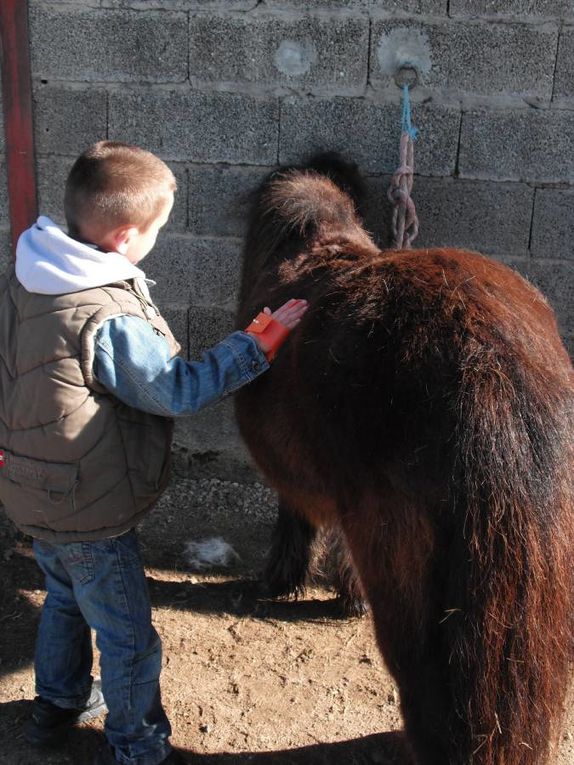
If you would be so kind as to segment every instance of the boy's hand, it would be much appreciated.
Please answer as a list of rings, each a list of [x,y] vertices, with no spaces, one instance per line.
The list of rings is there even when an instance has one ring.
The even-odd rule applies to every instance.
[[[269,307],[264,307],[264,313],[271,316],[271,318],[279,322],[287,327],[291,330],[298,324],[308,307],[307,301],[303,299],[291,299],[273,313]]]
[[[289,333],[300,321],[308,307],[307,301],[299,299],[290,299],[272,314],[270,307],[265,307],[262,313],[254,319],[246,330],[256,341],[269,360],[273,359],[277,351],[286,339]]]

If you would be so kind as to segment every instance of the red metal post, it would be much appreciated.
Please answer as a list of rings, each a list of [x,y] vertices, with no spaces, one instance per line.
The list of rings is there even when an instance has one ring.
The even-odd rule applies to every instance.
[[[30,52],[28,18],[28,0],[0,0],[0,38],[2,53],[2,87],[6,159],[11,231],[14,251],[19,234],[32,224],[37,216],[37,201],[30,66]]]

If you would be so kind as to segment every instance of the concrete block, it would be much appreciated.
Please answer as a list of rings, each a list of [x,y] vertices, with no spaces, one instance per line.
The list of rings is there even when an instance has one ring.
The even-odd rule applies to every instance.
[[[213,307],[191,306],[188,313],[189,324],[190,358],[194,360],[199,360],[203,352],[211,348],[222,340],[234,330],[235,315],[233,311]]]
[[[101,0],[55,0],[60,5],[73,5],[77,6],[81,4],[82,8],[88,7],[99,8],[101,5]],[[32,11],[36,9],[42,9],[47,5],[46,0],[28,0],[29,6]]]
[[[536,259],[509,263],[518,270],[541,291],[555,311],[559,327],[563,335],[571,334],[574,326],[574,270],[571,263],[566,261],[554,261],[550,262]]]
[[[4,122],[3,109],[0,109],[0,153],[4,152],[5,139],[4,130]],[[0,103],[2,103],[3,96],[2,95],[2,88],[1,77],[0,80]]]
[[[191,16],[190,31],[190,78],[193,86],[214,83],[256,84],[268,88],[283,85],[308,92],[326,92],[350,94],[362,93],[366,87],[369,31],[368,17],[344,15],[318,16],[306,15],[297,17],[281,14],[236,15],[199,14]]]
[[[175,467],[178,473],[195,478],[207,476],[227,477],[236,480],[253,480],[253,474],[246,448],[242,444],[234,416],[232,398],[229,397],[216,404],[199,411],[192,418],[179,418],[176,422],[173,447]]]
[[[237,167],[222,165],[190,165],[188,169],[189,179],[189,227],[193,234],[215,236],[243,236],[246,231],[252,194],[270,171],[269,168]]]
[[[33,96],[36,149],[39,153],[52,153],[62,155],[77,155],[91,144],[106,137],[107,126],[106,113],[107,95],[102,90],[87,88],[80,90],[55,86],[45,86],[35,89]]]
[[[234,310],[236,302],[240,281],[242,258],[242,241],[238,239],[210,238],[196,239],[194,251],[194,263],[193,282],[190,301],[194,305],[217,306]]]
[[[574,182],[574,112],[563,110],[543,110],[525,109],[492,111],[476,110],[463,114],[459,167],[461,177],[484,179],[550,182]]]
[[[260,99],[249,96],[214,92],[153,91],[148,90],[141,92],[110,93],[109,120],[110,138],[142,145],[166,159],[209,162],[246,163],[268,165],[275,164],[277,157],[279,104],[276,99]]]
[[[188,307],[170,303],[162,303],[161,301],[156,303],[163,317],[169,325],[171,331],[181,346],[181,355],[187,359],[189,355],[188,313]]]
[[[167,163],[174,174],[177,184],[177,189],[175,195],[173,208],[168,222],[160,235],[175,232],[183,232],[187,231],[188,214],[187,210],[188,206],[188,176],[187,169],[184,164],[168,162]]]
[[[239,285],[241,258],[241,241],[234,239],[189,237],[191,236],[160,235],[156,246],[144,262],[143,266],[148,277],[155,280],[158,284],[151,289],[152,298],[160,303],[192,304],[209,307],[217,306],[233,310]]]
[[[418,247],[439,246],[452,246],[476,250],[486,254],[499,256],[504,253],[527,254],[534,193],[532,188],[524,184],[473,182],[456,179],[421,179],[413,192],[420,223],[420,234],[417,240]]]
[[[229,397],[196,413],[189,422],[189,427],[185,428],[185,421],[179,420],[180,427],[176,429],[175,442],[185,446],[190,450],[204,453],[208,451],[219,452],[231,447],[237,447],[240,442],[239,432],[234,417],[232,397]]]
[[[524,96],[551,99],[558,30],[554,24],[534,25],[489,22],[419,21],[415,19],[386,19],[373,22],[370,82],[375,88],[396,92],[394,74],[407,59],[419,69],[421,85],[428,91],[436,91],[443,94],[458,94]]]
[[[7,183],[7,171],[5,157],[0,154],[0,227],[9,225],[10,220]]]
[[[531,248],[533,256],[537,258],[558,258],[574,261],[574,190],[542,189],[536,189]]]
[[[364,227],[371,235],[380,248],[385,249],[392,247],[392,218],[393,208],[387,196],[387,192],[391,179],[390,175],[365,177],[366,195],[361,212]],[[418,176],[415,180],[418,189]],[[415,193],[413,190],[413,198]]]
[[[385,11],[386,12],[404,12],[426,14],[434,14],[439,15],[446,14],[448,9],[448,1],[442,0],[367,0],[366,4],[369,9]]]
[[[527,185],[465,181],[457,179],[437,179],[415,176],[412,194],[417,210],[420,227],[419,235],[414,243],[414,247],[457,247],[476,250],[486,254],[499,255],[504,253],[527,254],[534,190]],[[392,208],[387,198],[390,177],[368,179],[369,199],[366,217],[366,228],[373,232],[382,246],[390,246],[392,241]]]
[[[391,13],[397,11],[406,13],[445,14],[447,10],[447,0],[266,0],[267,7],[280,9],[289,8],[312,11],[321,10],[331,11],[335,9],[364,10],[370,11],[374,10],[387,12]]]
[[[149,11],[145,13],[109,10],[68,8],[54,6],[42,8],[35,6],[30,13],[31,39],[31,64],[34,75],[49,79],[79,81],[140,82],[176,82],[187,80],[187,48],[188,42],[187,15],[182,13],[158,12]]]
[[[142,263],[142,267],[148,278],[156,281],[156,285],[150,287],[150,293],[152,298],[158,305],[175,304],[185,305],[189,303],[193,274],[192,242],[186,237],[160,233],[155,246]]]
[[[561,31],[555,75],[554,100],[558,101],[568,101],[571,106],[574,102],[574,27],[566,27]]]
[[[188,448],[202,452],[209,451],[219,451],[228,446],[228,440],[235,441],[234,445],[239,444],[239,433],[234,419],[232,398],[228,397],[215,405],[206,408],[195,414],[190,422],[190,427],[185,429],[181,428],[176,431],[176,441],[184,444]]]
[[[11,241],[11,235],[9,226],[2,225],[0,228],[0,273],[3,273],[4,271],[11,262],[13,257]]]
[[[98,0],[102,8],[128,9],[141,10],[180,10],[184,11],[193,10],[222,9],[227,11],[234,10],[251,10],[254,6],[253,0]]]
[[[501,2],[497,0],[450,0],[449,13],[453,17],[497,16],[506,17],[510,16],[523,18],[528,17],[541,18],[545,17],[552,18],[568,18],[574,16],[574,7],[571,0],[505,0]]]
[[[36,166],[39,211],[41,215],[46,215],[59,225],[65,229],[64,202],[65,183],[69,172],[75,160],[75,157],[53,156],[43,156],[37,157]]]
[[[317,152],[334,150],[357,162],[362,171],[373,174],[394,172],[398,164],[401,126],[401,107],[397,104],[377,104],[362,99],[288,99],[281,106],[280,163],[297,163]],[[414,103],[413,108],[413,122],[421,128],[415,151],[415,170],[424,175],[449,175],[454,172],[459,132],[460,114],[458,109]]]

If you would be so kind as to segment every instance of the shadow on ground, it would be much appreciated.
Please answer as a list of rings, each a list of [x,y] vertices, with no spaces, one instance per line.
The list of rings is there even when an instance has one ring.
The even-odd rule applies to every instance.
[[[410,765],[411,761],[408,756],[406,744],[403,735],[399,733],[384,733],[353,740],[334,743],[313,745],[285,751],[236,754],[220,754],[196,756],[188,761],[200,765],[239,765],[246,763],[257,765],[343,765]]]
[[[0,590],[0,678],[15,671],[32,662],[34,653],[34,645],[40,609],[26,598],[25,592],[41,591],[41,598],[43,599],[44,578],[29,551],[29,555],[13,552],[2,566],[2,586]]]
[[[190,765],[290,765],[410,765],[404,735],[393,732],[367,736],[359,739],[307,746],[279,751],[200,754],[179,750]],[[0,716],[3,721],[3,734],[11,739],[11,751],[9,755],[0,752],[0,765],[90,765],[95,754],[104,743],[103,733],[86,725],[73,730],[65,746],[60,749],[38,750],[28,747],[22,737],[21,728],[30,711],[30,701],[15,701],[0,704]]]
[[[164,581],[147,576],[153,606],[157,608],[165,607],[180,610],[187,610],[201,614],[248,616],[261,619],[276,619],[287,622],[302,621],[313,621],[341,618],[343,614],[341,602],[335,597],[327,599],[275,600],[268,599],[258,581],[240,578],[223,581],[208,582]]]

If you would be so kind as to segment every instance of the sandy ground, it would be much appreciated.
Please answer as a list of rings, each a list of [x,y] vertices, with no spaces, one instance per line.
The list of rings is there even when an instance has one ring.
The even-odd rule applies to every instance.
[[[259,598],[256,580],[263,563],[275,509],[275,495],[261,485],[205,480],[196,481],[177,479],[140,528],[156,624],[164,644],[163,699],[174,730],[173,743],[194,763],[205,765],[243,763],[289,765],[371,764],[408,765],[396,690],[379,657],[368,616],[361,619],[342,619],[337,602],[329,591],[315,585],[299,602],[273,603]],[[102,744],[101,720],[75,729],[65,748],[47,753],[31,750],[22,739],[21,724],[27,717],[34,692],[32,661],[36,626],[43,597],[42,578],[32,558],[29,542],[15,531],[0,511],[0,765],[83,765]],[[191,571],[185,557],[185,542],[216,536],[232,544],[238,555],[228,569],[200,573]],[[555,765],[574,765],[574,706],[571,702]]]

